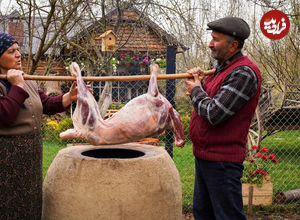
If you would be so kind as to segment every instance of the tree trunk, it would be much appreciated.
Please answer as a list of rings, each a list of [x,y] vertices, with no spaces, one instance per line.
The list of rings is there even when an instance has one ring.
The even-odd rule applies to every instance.
[[[104,118],[105,114],[106,114],[107,110],[112,102],[112,82],[110,81],[106,81],[105,84],[104,88],[99,99],[98,104],[100,112],[102,118]],[[106,75],[111,76],[112,74],[112,67],[111,65],[107,65],[105,68],[105,71]]]
[[[112,82],[108,81],[106,81],[105,84],[104,89],[101,94],[100,98],[98,102],[98,104],[100,111],[101,116],[103,119],[105,115],[109,106],[112,102]]]

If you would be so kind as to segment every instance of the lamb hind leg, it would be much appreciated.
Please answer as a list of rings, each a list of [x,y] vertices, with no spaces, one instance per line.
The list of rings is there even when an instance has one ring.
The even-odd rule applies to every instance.
[[[157,77],[159,69],[159,66],[156,64],[152,64],[150,70],[151,68],[151,77],[149,83],[148,92],[151,96],[156,97],[157,97],[159,93],[157,83]]]
[[[179,113],[170,105],[169,109],[170,125],[172,131],[175,137],[175,146],[180,147],[184,147],[185,142],[184,131],[184,130]]]

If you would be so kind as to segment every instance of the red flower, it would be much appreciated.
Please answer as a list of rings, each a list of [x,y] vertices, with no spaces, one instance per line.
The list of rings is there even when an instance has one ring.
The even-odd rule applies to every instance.
[[[262,157],[264,155],[260,152],[257,152],[256,155],[256,157]]]
[[[254,159],[253,158],[249,158],[249,162],[252,163],[254,163]]]
[[[277,163],[278,161],[276,157],[275,156],[272,160],[273,163]]]
[[[251,149],[250,148],[251,152],[253,150],[257,150],[258,148],[258,146],[257,145],[253,145]]]
[[[269,155],[268,158],[269,159],[271,159],[271,161],[274,157],[275,159],[275,153],[273,153]]]
[[[278,163],[275,153],[269,153],[269,149],[267,147],[263,147],[259,148],[257,145],[253,145],[249,150],[247,153],[247,157],[244,164],[245,169],[243,170],[245,171],[242,180],[242,182],[247,183],[262,184],[264,177],[269,174],[269,169],[270,167],[266,164],[271,163]]]
[[[261,174],[266,175],[267,175],[267,172],[263,171],[261,171]]]

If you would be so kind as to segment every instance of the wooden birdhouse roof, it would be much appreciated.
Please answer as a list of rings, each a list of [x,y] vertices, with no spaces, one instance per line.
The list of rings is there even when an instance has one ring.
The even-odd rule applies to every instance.
[[[113,33],[117,36],[116,45],[118,52],[127,52],[132,51],[133,53],[150,54],[156,54],[165,55],[167,46],[171,45],[177,47],[177,53],[181,53],[189,49],[189,48],[185,46],[159,26],[143,13],[136,8],[129,5],[128,7],[122,10],[121,16],[118,15],[119,11],[115,9],[110,12],[103,18],[96,22],[92,24],[87,28],[90,33],[94,33],[95,39],[99,39],[99,37],[108,33]],[[79,38],[83,37],[85,34],[83,31],[74,37]]]
[[[117,37],[115,33],[111,30],[109,30],[107,31],[95,38],[95,39],[99,39],[104,38],[109,35],[112,34],[116,37]]]

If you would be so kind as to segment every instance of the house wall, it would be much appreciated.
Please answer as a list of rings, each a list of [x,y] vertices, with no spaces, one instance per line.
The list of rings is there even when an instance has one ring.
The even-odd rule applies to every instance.
[[[17,41],[18,41],[19,45],[23,45],[24,37],[24,24],[22,22],[18,21],[16,22],[9,22],[8,25],[8,33],[13,36],[14,36]]]
[[[67,73],[66,67],[64,63],[61,61],[51,60],[47,59],[43,59],[38,62],[38,66],[34,74],[35,75],[44,75],[48,73],[54,74],[55,73],[58,75],[66,75]],[[28,64],[28,60],[26,57],[22,59],[22,65],[23,69],[25,72],[29,70],[27,70]]]
[[[155,57],[165,57],[166,53],[166,46],[169,44],[164,34],[152,27],[146,21],[141,19],[141,17],[134,9],[128,9],[124,11],[121,19],[121,23],[119,23],[117,30],[114,30],[116,28],[112,25],[115,24],[117,20],[117,14],[112,14],[109,20],[110,24],[104,28],[99,26],[95,26],[93,32],[94,30],[95,41],[100,49],[102,41],[99,38],[103,33],[109,30],[115,31],[117,38],[116,43],[116,47],[119,53],[130,52],[136,55],[140,54],[143,55],[151,55]],[[179,47],[178,51],[181,49]],[[89,43],[90,41],[85,42]]]

